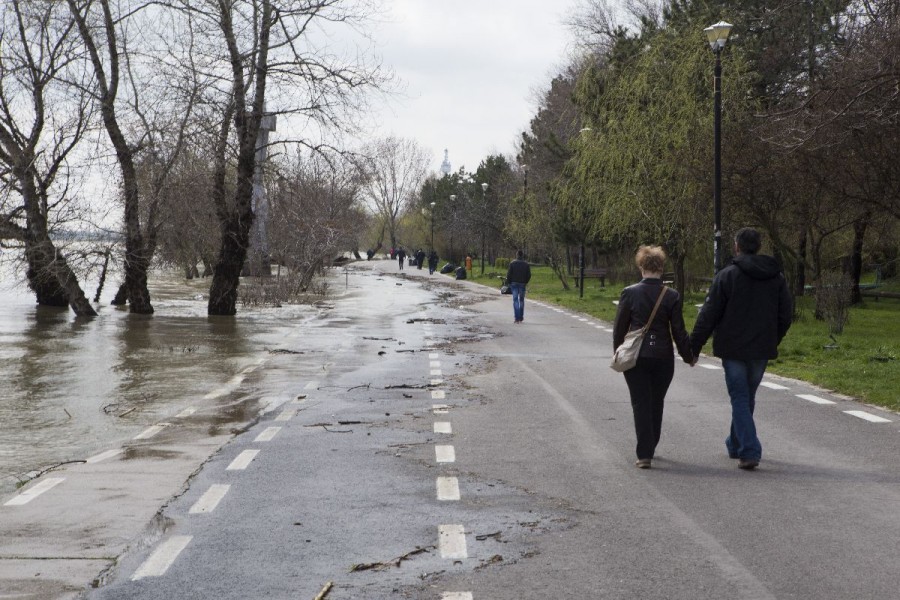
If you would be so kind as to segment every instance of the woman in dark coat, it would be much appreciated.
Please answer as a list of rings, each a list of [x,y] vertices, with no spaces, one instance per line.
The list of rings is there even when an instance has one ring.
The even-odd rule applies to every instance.
[[[695,361],[692,353],[689,336],[685,329],[682,312],[682,301],[676,289],[666,289],[658,310],[642,344],[635,367],[624,372],[630,395],[637,438],[637,468],[649,468],[660,438],[665,396],[674,374],[674,359],[673,342],[684,362],[693,365]],[[614,350],[622,344],[627,333],[645,326],[663,289],[662,278],[666,256],[659,246],[641,246],[636,255],[636,263],[642,274],[640,282],[624,289],[621,295],[614,325],[613,340]]]

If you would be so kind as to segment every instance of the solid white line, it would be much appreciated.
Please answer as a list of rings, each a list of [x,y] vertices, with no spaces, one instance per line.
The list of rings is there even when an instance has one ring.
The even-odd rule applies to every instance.
[[[891,420],[863,411],[857,410],[848,410],[843,412],[845,413],[873,423],[890,423]]]
[[[260,451],[261,450],[245,450],[236,457],[226,469],[227,470],[241,470],[246,469]]]
[[[449,406],[445,404],[433,404],[432,409],[434,414],[447,414],[449,411]]]
[[[48,491],[65,480],[65,478],[47,478],[8,501],[3,506],[19,506],[24,505],[35,499],[35,498]]]
[[[165,427],[169,425],[168,423],[160,423],[162,424],[155,425],[148,428],[141,433],[134,437],[133,440],[137,440],[148,439],[153,437],[160,433]]]
[[[778,384],[766,381],[762,381],[760,385],[767,388],[775,390],[785,390],[789,389],[788,387]]]
[[[720,370],[723,368],[717,365],[705,364],[700,364],[701,367],[710,370]]]
[[[192,415],[196,412],[196,409],[192,407],[189,407],[177,414],[175,418],[184,418],[188,417]]]
[[[439,545],[441,557],[449,559],[465,559],[468,557],[467,552],[464,528],[459,524],[446,524],[439,526]]]
[[[280,422],[284,422],[289,420],[296,415],[297,411],[296,409],[284,409],[273,421]]]
[[[452,427],[450,422],[434,422],[434,433],[447,434],[452,434]]]
[[[445,399],[446,395],[445,391],[441,390],[432,390],[431,395],[432,399],[436,400],[441,399]]]
[[[798,394],[797,397],[804,399],[817,404],[828,405],[832,405],[837,403],[830,400],[824,399],[814,395],[808,394]]]
[[[204,514],[212,512],[230,489],[230,485],[215,484],[210,487],[195,503],[189,510],[189,514]]]
[[[438,477],[436,481],[437,496],[437,500],[442,501],[456,501],[460,499],[460,494],[458,480],[456,477]]]
[[[435,447],[436,463],[455,463],[455,448],[451,445],[436,445]]]
[[[319,383],[316,381],[311,381],[303,388],[308,390],[315,389],[318,387]]]
[[[86,460],[86,463],[91,464],[98,463],[105,460],[113,457],[123,452],[121,448],[111,449],[91,457]]]
[[[430,375],[433,376],[442,376],[442,372],[441,369],[433,369],[430,371]]]
[[[440,361],[430,361],[429,367],[432,368],[440,368],[441,366]]]
[[[192,536],[172,536],[152,553],[135,573],[132,578],[132,582],[146,577],[155,577],[162,576],[174,562],[180,554],[192,540]]]
[[[473,600],[473,594],[470,592],[443,592],[440,600]]]
[[[439,359],[439,353],[429,353],[429,359],[434,360]]]
[[[277,434],[281,429],[281,427],[268,427],[255,438],[254,442],[267,442],[272,440]]]

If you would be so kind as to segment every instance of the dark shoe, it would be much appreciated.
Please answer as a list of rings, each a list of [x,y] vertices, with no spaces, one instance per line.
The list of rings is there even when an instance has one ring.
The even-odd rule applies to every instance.
[[[638,459],[635,463],[635,467],[642,469],[650,469],[651,467],[651,459]]]
[[[739,459],[738,468],[745,470],[753,470],[758,466],[759,462],[758,460],[748,459]]]

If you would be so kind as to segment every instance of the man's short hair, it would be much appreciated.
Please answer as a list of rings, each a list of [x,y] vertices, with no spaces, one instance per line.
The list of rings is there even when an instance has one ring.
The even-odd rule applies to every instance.
[[[735,242],[740,252],[744,254],[756,254],[759,250],[761,246],[761,234],[756,230],[750,227],[746,227],[739,230],[735,235]]]
[[[524,257],[524,252],[521,250],[517,250],[516,255],[517,259],[523,259]]]

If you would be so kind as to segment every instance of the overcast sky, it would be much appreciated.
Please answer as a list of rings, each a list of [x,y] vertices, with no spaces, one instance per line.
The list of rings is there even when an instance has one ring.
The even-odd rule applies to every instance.
[[[380,26],[375,33],[385,66],[392,67],[402,82],[403,91],[381,115],[382,133],[415,139],[433,153],[432,170],[438,171],[446,147],[454,173],[463,165],[471,173],[488,154],[512,154],[520,131],[525,130],[536,109],[535,90],[544,90],[565,63],[572,38],[563,21],[577,0],[387,0],[390,22]]]

